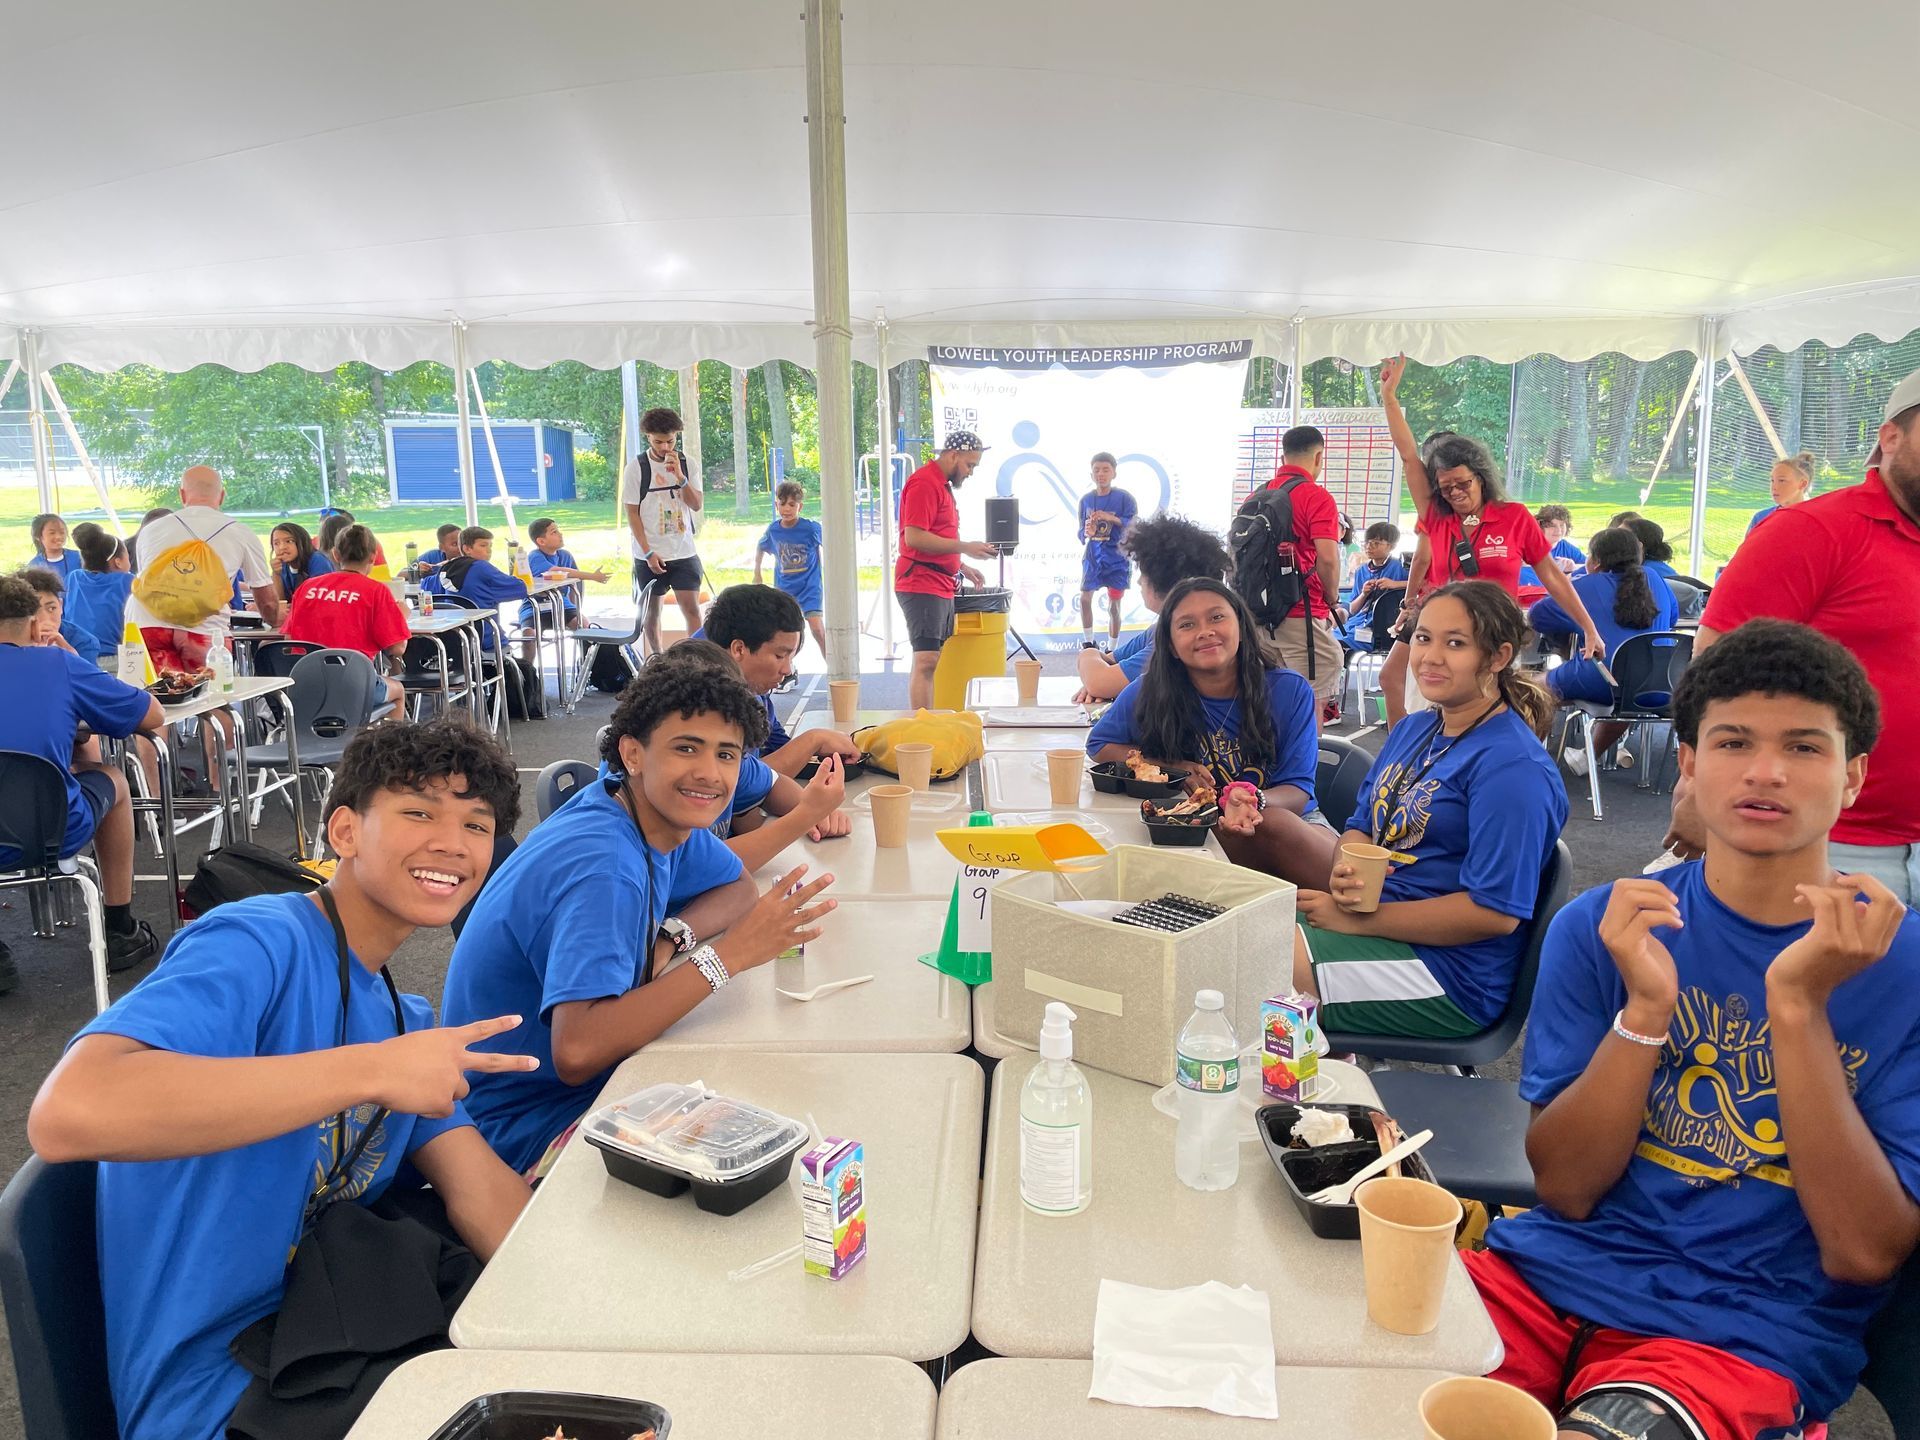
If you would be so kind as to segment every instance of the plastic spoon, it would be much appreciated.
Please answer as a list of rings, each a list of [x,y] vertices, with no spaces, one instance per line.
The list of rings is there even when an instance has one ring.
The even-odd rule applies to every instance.
[[[805,991],[793,991],[778,989],[777,994],[795,1001],[806,1002],[833,992],[866,983],[874,979],[873,975],[865,975],[822,984]]]
[[[1398,1144],[1362,1169],[1347,1182],[1314,1192],[1306,1197],[1312,1204],[1343,1205],[1350,1203],[1354,1193],[1360,1184],[1386,1170],[1395,1163],[1406,1158],[1424,1146],[1432,1137],[1432,1130],[1424,1130]]]

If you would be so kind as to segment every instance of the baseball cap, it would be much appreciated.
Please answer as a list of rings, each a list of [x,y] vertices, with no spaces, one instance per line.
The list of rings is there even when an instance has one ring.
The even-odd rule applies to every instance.
[[[1883,424],[1908,410],[1920,406],[1920,371],[1916,371],[1897,384],[1890,395],[1883,413]],[[1876,442],[1868,458],[1867,464],[1869,468],[1879,466],[1882,457],[1880,445]]]
[[[949,432],[941,448],[943,452],[952,451],[984,451],[990,448],[983,443],[978,435],[968,430],[956,430]]]

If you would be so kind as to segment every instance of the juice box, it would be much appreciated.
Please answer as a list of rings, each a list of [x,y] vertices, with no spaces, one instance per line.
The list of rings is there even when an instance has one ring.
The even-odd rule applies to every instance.
[[[805,1272],[833,1279],[841,1278],[867,1254],[867,1223],[865,1206],[863,1145],[857,1141],[830,1136],[801,1155],[801,1196],[803,1227],[803,1257]]]
[[[1262,1003],[1262,1087],[1267,1098],[1297,1103],[1309,1097],[1305,1092],[1313,1089],[1310,1082],[1318,1073],[1314,1034],[1318,1001],[1314,997],[1290,991],[1271,998]]]

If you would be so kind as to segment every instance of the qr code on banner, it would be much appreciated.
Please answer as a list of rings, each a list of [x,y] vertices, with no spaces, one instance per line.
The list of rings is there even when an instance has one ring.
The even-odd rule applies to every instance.
[[[956,429],[978,430],[979,422],[979,412],[971,407],[944,406],[942,410],[944,423],[942,432],[949,432]]]

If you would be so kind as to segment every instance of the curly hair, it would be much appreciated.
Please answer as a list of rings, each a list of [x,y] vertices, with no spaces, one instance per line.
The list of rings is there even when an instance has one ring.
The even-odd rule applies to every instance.
[[[1861,664],[1844,647],[1807,626],[1775,619],[1756,619],[1737,627],[1689,663],[1676,686],[1672,704],[1675,732],[1682,743],[1696,747],[1705,712],[1710,703],[1754,694],[1800,698],[1833,710],[1845,739],[1848,759],[1868,753],[1880,737],[1881,703]]]
[[[38,615],[40,607],[39,595],[26,581],[16,575],[0,577],[0,624],[8,624],[33,619]]]
[[[323,807],[326,818],[342,807],[365,813],[380,790],[422,791],[433,782],[460,775],[466,786],[456,794],[483,802],[491,809],[497,833],[511,833],[520,815],[520,784],[513,758],[495,737],[479,728],[464,716],[449,715],[421,723],[386,723],[365,727],[346,746]]]
[[[1516,663],[1528,633],[1526,619],[1514,598],[1497,584],[1484,580],[1464,580],[1445,585],[1429,593],[1422,601],[1415,628],[1424,622],[1434,602],[1452,598],[1466,609],[1477,648],[1487,657],[1485,668],[1491,668],[1491,658],[1504,646],[1511,646],[1511,657],[1495,676],[1499,697],[1544,741],[1559,710],[1559,700],[1530,672],[1525,671]]]
[[[1557,504],[1546,504],[1537,508],[1534,513],[1535,522],[1543,528],[1550,524],[1558,523],[1571,529],[1572,517],[1568,507]]]
[[[803,633],[806,623],[798,601],[792,596],[774,587],[762,584],[743,583],[730,586],[720,592],[707,612],[704,627],[707,637],[726,650],[737,638],[751,651],[757,651],[780,633]]]
[[[676,714],[686,718],[711,713],[739,728],[744,746],[757,752],[768,736],[767,709],[732,666],[724,673],[703,654],[678,655],[678,647],[650,658],[623,690],[601,741],[601,756],[614,770],[624,770],[619,741],[629,736],[645,744],[665,718]]]
[[[640,429],[643,435],[668,435],[678,433],[684,430],[683,422],[676,411],[667,407],[657,407],[647,410],[640,418]]]
[[[16,573],[16,578],[20,579],[40,596],[64,597],[66,588],[60,574],[43,567],[27,567]]]
[[[1213,532],[1177,516],[1166,514],[1138,520],[1126,530],[1120,546],[1139,568],[1140,578],[1163,597],[1184,579],[1198,577],[1225,579],[1231,572],[1231,559],[1223,541]]]
[[[1453,434],[1433,445],[1425,464],[1433,489],[1431,505],[1444,515],[1453,513],[1451,505],[1440,491],[1438,478],[1441,473],[1457,467],[1466,467],[1480,480],[1483,506],[1506,501],[1506,496],[1496,463],[1485,445],[1470,437]]]

